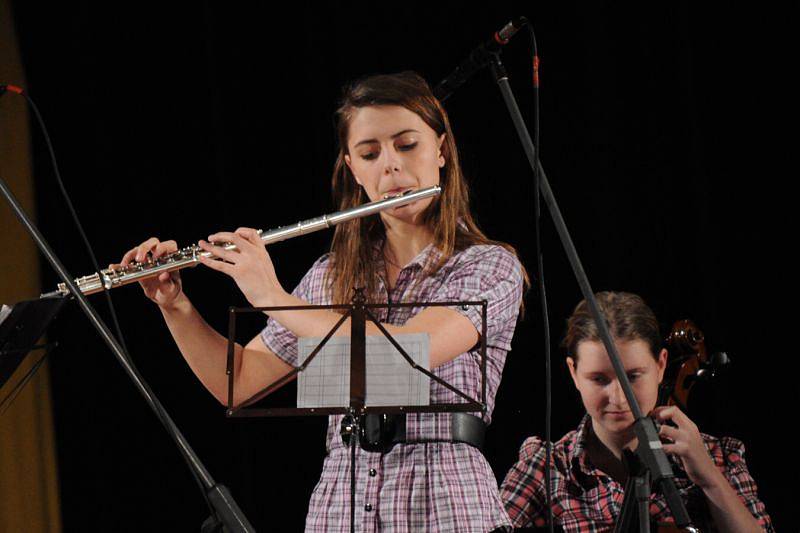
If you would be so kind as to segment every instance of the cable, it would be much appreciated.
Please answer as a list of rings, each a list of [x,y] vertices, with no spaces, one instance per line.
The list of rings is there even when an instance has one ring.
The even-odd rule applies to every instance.
[[[43,134],[58,185],[74,222],[89,254],[92,265],[99,276],[101,270],[92,247],[85,232],[69,195],[63,183],[50,136],[40,112],[35,103],[25,90],[17,86],[8,84],[9,85],[0,85],[0,97],[7,91],[23,96],[32,109]],[[130,356],[109,291],[104,285],[104,292],[118,340],[126,360],[134,374],[143,382],[145,382]],[[214,508],[209,499],[204,485],[194,468],[189,468],[201,491],[213,516]],[[173,432],[176,428],[169,421],[161,409],[155,408],[156,415],[163,425],[170,428]],[[184,450],[179,446],[182,456]]]
[[[99,276],[101,271],[98,261],[91,245],[80,221],[70,197],[65,188],[59,169],[52,142],[47,129],[36,104],[24,90],[19,92],[27,101],[33,110],[38,123],[42,131],[50,157],[57,183],[73,220],[87,250],[93,267]],[[128,351],[111,297],[110,292],[104,287],[104,292],[117,336],[120,343],[126,355],[128,355]]]
[[[539,61],[538,50],[534,31],[532,25],[525,21],[531,38],[532,64],[533,69],[532,78],[534,117],[533,121],[534,167],[534,199],[535,235],[537,266],[537,286],[540,296],[545,354],[545,456],[546,467],[544,475],[546,491],[547,522],[549,532],[553,533],[553,522],[551,488],[552,440],[551,436],[552,416],[552,379],[551,346],[549,316],[544,279],[544,270],[541,238],[540,173],[539,169],[540,133],[539,120],[540,116],[539,97]]]

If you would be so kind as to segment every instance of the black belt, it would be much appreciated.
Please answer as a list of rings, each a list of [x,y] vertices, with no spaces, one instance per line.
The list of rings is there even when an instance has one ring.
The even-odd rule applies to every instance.
[[[360,432],[359,445],[366,451],[387,453],[395,444],[402,443],[458,442],[468,444],[478,449],[482,449],[485,437],[486,425],[480,417],[461,412],[453,412],[451,416],[451,439],[418,439],[410,440],[406,439],[406,415],[369,414],[361,416],[360,423]]]

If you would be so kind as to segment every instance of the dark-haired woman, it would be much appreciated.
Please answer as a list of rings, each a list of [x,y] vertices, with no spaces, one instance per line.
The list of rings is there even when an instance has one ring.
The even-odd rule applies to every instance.
[[[652,311],[639,296],[628,293],[603,292],[596,295],[641,409],[661,422],[660,430],[664,451],[670,455],[678,487],[694,523],[704,531],[713,530],[743,532],[772,530],[772,525],[745,463],[743,443],[733,438],[716,438],[701,433],[692,421],[676,407],[656,407],[658,389],[667,363],[667,352],[661,346],[658,323]],[[623,450],[636,448],[637,440],[632,431],[633,417],[587,305],[584,300],[576,308],[568,322],[564,343],[569,371],[587,412],[577,429],[567,434],[553,446],[551,505],[555,524],[570,532],[611,531],[620,512],[627,473],[622,461]],[[546,495],[544,482],[545,448],[543,439],[532,437],[523,442],[518,461],[507,474],[500,492],[515,527],[542,526],[546,524]],[[650,501],[651,520],[658,523],[674,522],[662,496],[653,495]]]
[[[477,422],[488,425],[521,302],[525,273],[511,247],[488,240],[475,225],[469,210],[467,189],[447,115],[422,78],[412,73],[368,77],[347,87],[337,114],[340,148],[333,175],[334,197],[340,209],[439,184],[444,189],[440,197],[417,202],[337,226],[330,253],[317,261],[290,295],[283,288],[255,231],[247,228],[213,234],[207,240],[234,242],[240,251],[226,252],[201,241],[200,245],[224,261],[204,260],[202,264],[231,276],[253,306],[348,303],[355,288],[363,288],[370,302],[488,300],[488,329],[487,410]],[[454,442],[453,414],[409,414],[397,422],[402,438],[383,454],[357,450],[356,531],[434,531],[482,533],[511,526],[498,494],[496,479],[475,442]],[[438,376],[477,399],[481,384],[478,345],[481,320],[478,309],[434,307],[426,309],[397,307],[382,311],[380,319],[390,333],[427,333],[430,337],[430,365]],[[237,404],[291,370],[297,363],[297,337],[323,337],[340,318],[333,312],[309,311],[301,312],[271,312],[264,332],[236,352]],[[206,324],[183,293],[178,274],[143,282],[145,293],[158,304],[185,359],[209,391],[222,402],[226,401],[225,339]],[[349,452],[340,435],[340,415],[329,419],[327,450],[322,475],[311,497],[305,530],[324,533],[349,530],[350,500]],[[151,239],[127,253],[122,263],[143,259],[148,252],[157,257],[175,249],[175,243]],[[431,384],[431,402],[459,403],[461,399],[435,382]],[[371,323],[367,334],[379,333]]]

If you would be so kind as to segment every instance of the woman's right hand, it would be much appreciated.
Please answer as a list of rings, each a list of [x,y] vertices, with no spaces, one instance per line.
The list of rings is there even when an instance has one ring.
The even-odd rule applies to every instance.
[[[182,286],[180,274],[176,271],[162,273],[156,277],[145,279],[139,282],[143,289],[146,296],[162,308],[172,306],[182,293]],[[161,242],[154,236],[128,251],[123,257],[120,263],[109,265],[110,269],[127,266],[134,261],[140,263],[148,260],[154,260],[164,255],[177,251],[177,244],[173,240]]]

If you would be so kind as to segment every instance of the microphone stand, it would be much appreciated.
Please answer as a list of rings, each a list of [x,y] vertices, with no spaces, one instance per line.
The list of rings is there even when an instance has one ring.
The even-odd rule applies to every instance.
[[[124,351],[104,322],[75,284],[72,277],[66,270],[40,232],[23,210],[4,180],[0,176],[0,192],[53,268],[54,268],[93,326],[110,349],[143,397],[174,441],[187,464],[203,490],[203,494],[213,515],[203,523],[202,532],[207,533],[223,531],[230,533],[239,532],[254,533],[255,530],[239,508],[226,487],[215,482],[147,384],[132,365]]]
[[[604,318],[600,310],[591,287],[541,164],[537,157],[533,143],[519,109],[508,80],[508,76],[497,52],[490,52],[485,56],[509,112],[534,174],[538,179],[537,185],[544,199],[583,295],[586,300],[635,420],[634,431],[639,443],[635,453],[641,462],[643,474],[637,480],[637,491],[626,491],[625,500],[632,502],[636,492],[650,494],[650,480],[657,485],[663,494],[678,527],[690,526],[690,519],[674,483],[674,475],[662,445],[653,420],[643,413],[637,401]],[[640,531],[649,531],[649,513],[639,519]]]

